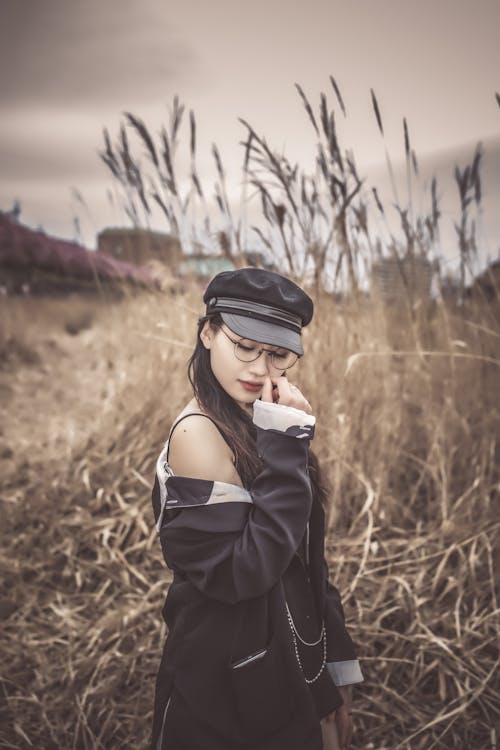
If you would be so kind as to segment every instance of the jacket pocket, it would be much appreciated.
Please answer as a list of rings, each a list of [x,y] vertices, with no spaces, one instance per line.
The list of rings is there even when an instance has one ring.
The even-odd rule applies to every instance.
[[[244,737],[251,740],[263,737],[277,730],[289,721],[294,707],[295,697],[286,676],[286,662],[281,656],[278,639],[274,637],[265,647],[230,663],[231,680],[236,712]]]
[[[237,661],[232,663],[231,667],[233,670],[242,668],[254,661],[264,658],[267,652],[267,649],[264,649],[257,652]]]

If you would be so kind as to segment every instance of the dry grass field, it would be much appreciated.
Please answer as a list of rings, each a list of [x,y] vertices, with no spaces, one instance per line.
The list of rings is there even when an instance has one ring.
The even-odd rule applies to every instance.
[[[0,748],[49,750],[146,749],[150,725],[154,679],[165,634],[160,615],[169,580],[154,530],[150,496],[155,461],[176,412],[189,395],[185,371],[200,307],[200,288],[179,295],[143,293],[112,304],[84,299],[1,299],[0,438],[2,591],[0,601],[2,635]],[[500,366],[500,309],[493,302],[453,307],[438,300],[412,318],[403,309],[385,310],[361,299],[356,306],[338,306],[324,293],[316,296],[316,317],[305,337],[306,355],[292,372],[319,417],[315,445],[332,485],[329,514],[328,559],[332,578],[342,590],[349,625],[359,648],[366,680],[356,691],[354,748],[375,750],[494,749],[500,705],[498,677],[498,567],[500,464],[500,403],[498,397]]]

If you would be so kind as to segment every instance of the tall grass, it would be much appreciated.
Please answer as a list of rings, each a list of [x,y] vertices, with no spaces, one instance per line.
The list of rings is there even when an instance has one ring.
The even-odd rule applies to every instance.
[[[439,302],[432,319],[421,321],[417,334],[410,318],[404,324],[410,354],[399,353],[390,346],[387,315],[383,308],[336,306],[330,295],[316,295],[316,316],[305,336],[306,356],[292,373],[312,403],[319,420],[315,444],[331,484],[327,556],[332,578],[342,590],[350,628],[358,646],[367,682],[355,691],[356,748],[490,748],[500,707],[498,684],[498,597],[495,568],[500,526],[498,518],[500,409],[496,395],[500,357],[500,336],[491,327],[489,308],[448,308]],[[104,321],[109,359],[120,353],[139,365],[135,377],[89,441],[64,465],[44,463],[42,450],[22,479],[12,474],[3,485],[2,564],[3,591],[0,608],[3,620],[2,686],[5,701],[0,743],[4,748],[92,748],[145,747],[150,726],[154,679],[165,634],[160,612],[170,579],[160,554],[149,497],[156,458],[175,414],[189,396],[184,371],[200,310],[200,290],[181,296],[157,295],[120,303],[120,313]],[[417,350],[415,335],[427,348]]]
[[[411,145],[408,122],[402,118],[402,150],[406,163],[406,197],[398,191],[391,157],[386,143],[382,111],[375,93],[371,90],[374,122],[381,136],[392,192],[392,205],[384,206],[376,186],[370,185],[358,168],[354,152],[343,145],[339,136],[338,120],[347,118],[346,106],[336,80],[330,75],[328,92],[320,92],[317,109],[297,83],[296,89],[305,113],[316,154],[313,171],[308,170],[274,147],[247,120],[239,119],[246,132],[242,140],[241,195],[239,206],[229,202],[224,165],[217,144],[211,147],[216,176],[212,197],[201,183],[196,166],[197,127],[194,112],[189,115],[189,155],[179,159],[179,152],[185,107],[174,96],[168,128],[163,125],[156,140],[143,120],[127,112],[114,143],[108,131],[104,129],[104,148],[100,154],[120,190],[125,211],[135,225],[150,221],[155,206],[160,209],[170,231],[179,236],[187,251],[193,238],[202,239],[201,244],[213,245],[210,239],[217,238],[220,251],[238,265],[252,263],[257,249],[277,268],[303,282],[312,280],[317,288],[346,292],[358,298],[360,286],[366,289],[372,263],[383,254],[399,261],[404,284],[409,287],[401,261],[405,258],[432,259],[437,270],[440,257],[440,224],[439,187],[435,177],[425,189],[421,185],[417,156]],[[479,143],[469,165],[456,165],[455,178],[460,200],[460,215],[455,225],[460,272],[459,284],[463,296],[467,275],[473,276],[477,268],[476,221],[480,215],[482,194],[480,171],[483,152]],[[413,199],[415,187],[427,195],[428,207],[416,206]],[[247,233],[247,219],[251,202],[253,215],[260,214]],[[148,161],[142,164],[140,146]],[[129,134],[140,140],[130,142]]]

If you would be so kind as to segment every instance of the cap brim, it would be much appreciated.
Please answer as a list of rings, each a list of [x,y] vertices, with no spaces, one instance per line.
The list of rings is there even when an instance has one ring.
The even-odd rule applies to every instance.
[[[279,346],[294,352],[299,356],[303,356],[303,351],[300,334],[287,328],[254,318],[222,312],[221,317],[224,322],[232,331],[238,335],[256,342]]]

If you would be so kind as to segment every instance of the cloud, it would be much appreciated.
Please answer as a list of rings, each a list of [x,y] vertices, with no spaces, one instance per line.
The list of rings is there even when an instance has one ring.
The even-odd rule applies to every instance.
[[[0,4],[0,89],[3,108],[11,108],[18,105],[42,103],[46,106],[59,105],[97,108],[114,100],[122,108],[156,97],[167,98],[167,85],[182,86],[184,80],[196,67],[196,54],[177,37],[169,21],[166,3],[161,0],[86,0],[82,3],[65,0],[3,0]]]
[[[81,113],[56,109],[45,110],[31,107],[19,109],[6,115],[0,122],[0,145],[1,183],[7,185],[13,182],[31,184],[39,180],[68,180],[94,177],[103,171],[97,155],[100,133],[99,128],[90,116],[82,116]]]

